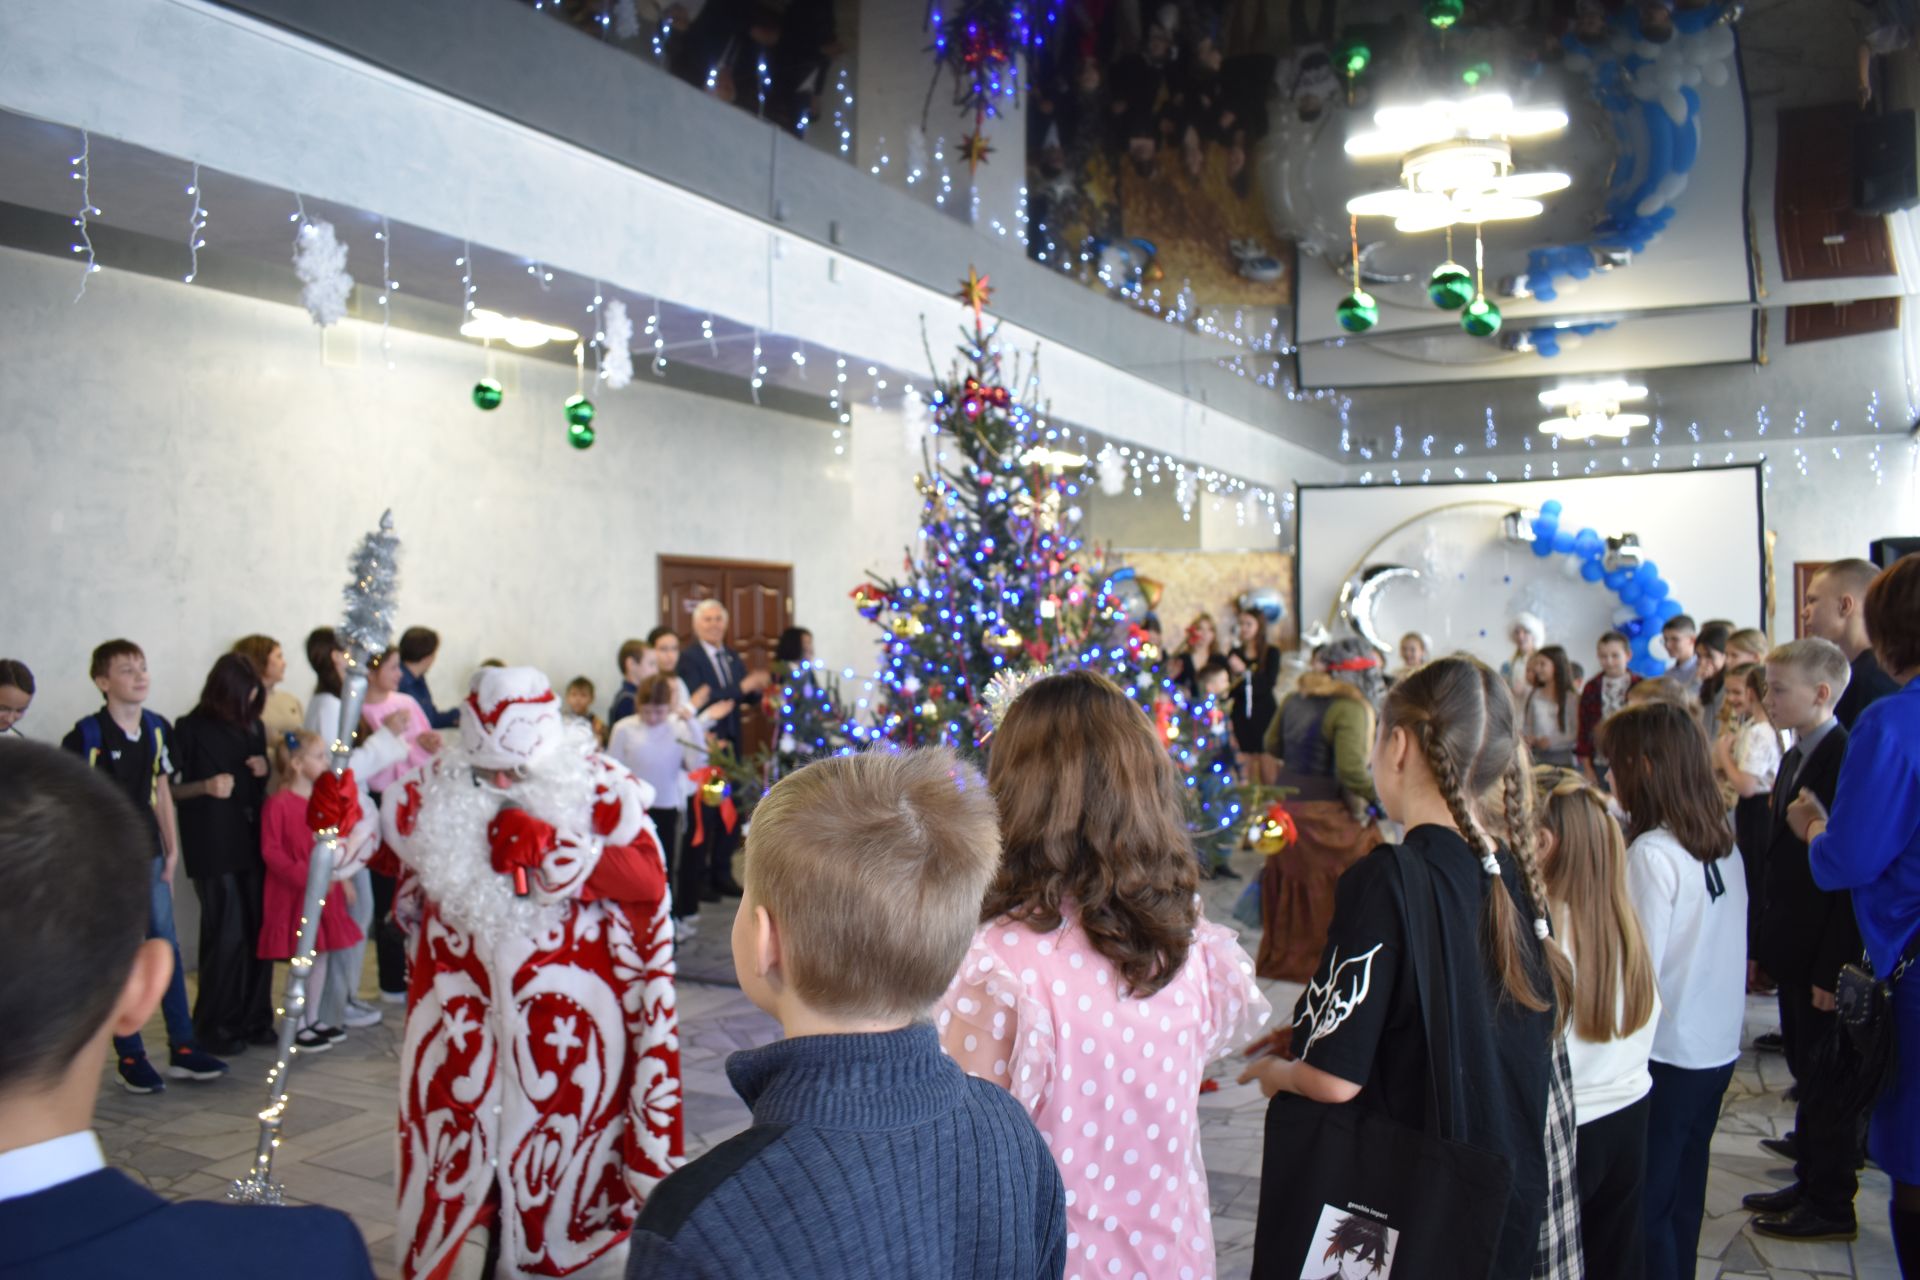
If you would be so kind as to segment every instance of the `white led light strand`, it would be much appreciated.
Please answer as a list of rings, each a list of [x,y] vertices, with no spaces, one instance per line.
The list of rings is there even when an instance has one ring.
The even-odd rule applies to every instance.
[[[82,150],[79,156],[72,158],[71,165],[75,171],[71,176],[81,183],[82,201],[72,221],[78,232],[80,241],[72,246],[73,252],[84,255],[85,259],[82,278],[74,299],[76,303],[85,295],[88,275],[99,270],[89,228],[89,218],[101,216],[101,210],[92,203],[90,191],[90,134],[82,129]]]
[[[183,282],[193,283],[198,273],[198,252],[206,243],[202,235],[207,223],[207,213],[201,195],[201,167],[197,161],[192,166],[191,180],[185,191],[193,198],[193,205],[189,215],[187,240],[189,252],[189,267]]]
[[[381,230],[376,233],[376,239],[382,246],[382,287],[378,297],[382,318],[381,349],[386,368],[395,368],[391,356],[391,328],[390,295],[399,288],[398,281],[392,277],[390,246],[392,241],[388,216],[381,215]]]

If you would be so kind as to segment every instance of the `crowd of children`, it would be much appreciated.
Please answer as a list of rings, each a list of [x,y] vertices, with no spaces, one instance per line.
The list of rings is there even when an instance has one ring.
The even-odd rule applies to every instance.
[[[1803,639],[1769,648],[1759,634],[1676,617],[1665,634],[1674,669],[1647,681],[1626,670],[1627,641],[1607,632],[1589,682],[1537,625],[1516,624],[1516,659],[1502,671],[1406,637],[1407,669],[1387,684],[1379,654],[1357,638],[1324,647],[1307,679],[1273,705],[1255,752],[1240,723],[1266,709],[1244,686],[1276,666],[1256,618],[1219,669],[1201,628],[1180,656],[1197,695],[1236,698],[1229,733],[1272,776],[1310,792],[1287,801],[1305,827],[1275,866],[1321,847],[1330,875],[1274,879],[1275,898],[1300,908],[1270,919],[1260,952],[1311,952],[1286,964],[1308,980],[1290,1022],[1255,1041],[1242,1079],[1294,1101],[1271,1112],[1255,1272],[1317,1275],[1308,1262],[1452,1248],[1502,1277],[1691,1275],[1704,1210],[1710,1145],[1741,1042],[1749,991],[1773,986],[1798,1101],[1793,1132],[1772,1145],[1795,1162],[1792,1184],[1747,1199],[1756,1232],[1794,1240],[1852,1238],[1866,1104],[1840,1106],[1821,1048],[1834,1033],[1840,972],[1868,948],[1877,973],[1894,975],[1920,929],[1920,751],[1908,727],[1920,656],[1920,557],[1880,574],[1843,561],[1815,580]],[[1257,1033],[1271,1015],[1246,952],[1201,910],[1178,773],[1133,699],[1102,676],[1080,671],[1035,678],[1000,707],[985,777],[947,750],[828,758],[775,784],[751,824],[731,948],[743,991],[782,1023],[787,1039],[733,1057],[728,1074],[754,1114],[751,1128],[648,1188],[631,1240],[627,1275],[1204,1275],[1215,1254],[1195,1103],[1209,1064]],[[0,1053],[0,1108],[14,1108],[53,1071],[98,1078],[81,1056],[112,1036],[128,1088],[160,1087],[136,1034],[156,1001],[167,1011],[171,1076],[206,1079],[225,1069],[209,1050],[264,1035],[253,965],[289,954],[310,849],[306,800],[327,765],[325,729],[262,729],[270,661],[225,655],[178,727],[145,710],[146,666],[137,646],[116,640],[91,665],[105,704],[63,743],[105,777],[92,779],[27,744],[0,743],[0,852],[11,858],[38,816],[20,786],[109,796],[119,842],[149,862],[142,949],[131,938],[74,963],[119,996],[30,1072]],[[1301,1127],[1341,1113],[1472,1148],[1501,1172],[1492,1207],[1443,1186],[1425,1194],[1463,1208],[1458,1241],[1435,1239],[1357,1200],[1304,1253],[1294,1219],[1322,1212],[1296,1156]],[[628,683],[609,749],[654,796],[647,813],[668,848],[694,766],[729,706],[679,679],[678,638],[661,634],[620,652]],[[399,684],[424,677],[436,642],[376,662],[354,765],[377,794],[441,751],[431,712]],[[1905,1266],[1920,1264],[1920,1085],[1898,1076],[1872,1115],[1872,1153],[1894,1179],[1893,1232]],[[320,1050],[351,1026],[352,951],[367,930],[363,889],[351,873],[320,919],[323,993],[298,1043]],[[233,902],[203,914],[201,1004],[189,1015],[172,938],[170,886],[184,827],[204,844],[186,855],[204,902],[260,894],[252,947],[233,950],[248,918]],[[337,716],[341,657],[329,632],[308,640],[319,688],[307,718]],[[0,659],[0,732],[10,736],[35,687],[20,663]],[[1920,1041],[1914,984],[1895,987],[1889,1012],[1904,1047]],[[1329,1160],[1348,1128],[1314,1128],[1316,1159]],[[1863,674],[1901,694],[1848,704]],[[591,725],[591,691],[575,686],[568,713]],[[0,898],[0,937],[12,936],[20,903]],[[1844,710],[1870,746],[1856,761]],[[252,830],[257,862],[238,857],[241,830]],[[188,804],[228,805],[186,822]]]

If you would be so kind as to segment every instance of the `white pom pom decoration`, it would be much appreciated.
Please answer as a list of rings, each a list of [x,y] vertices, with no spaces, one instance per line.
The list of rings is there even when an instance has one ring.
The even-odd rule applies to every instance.
[[[603,352],[601,362],[601,375],[610,389],[619,389],[628,386],[634,377],[631,353],[633,326],[625,303],[617,298],[606,303],[602,329]]]
[[[324,328],[338,322],[346,313],[347,305],[354,283],[346,268],[348,248],[338,241],[331,224],[323,220],[305,222],[299,230],[293,262],[296,273],[302,284],[301,299],[316,324]]]

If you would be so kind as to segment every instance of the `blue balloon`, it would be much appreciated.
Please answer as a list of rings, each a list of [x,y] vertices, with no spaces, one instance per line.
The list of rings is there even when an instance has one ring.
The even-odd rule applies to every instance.
[[[1563,510],[1563,504],[1557,500],[1549,500],[1542,504],[1541,511],[1542,516],[1556,521]]]
[[[1589,526],[1581,529],[1575,537],[1575,549],[1583,558],[1592,558],[1600,555],[1605,545],[1599,534]]]
[[[1584,560],[1581,567],[1581,577],[1588,582],[1597,582],[1604,576],[1604,568],[1600,561],[1596,558]]]
[[[1605,586],[1610,590],[1618,592],[1624,587],[1631,577],[1628,570],[1617,568],[1605,572],[1603,580]]]
[[[1561,529],[1556,532],[1553,538],[1553,550],[1558,553],[1563,554],[1571,553],[1574,549],[1575,535],[1567,530]]]
[[[1661,602],[1643,593],[1636,601],[1634,606],[1642,618],[1652,618],[1657,613]]]
[[[1659,622],[1664,623],[1672,618],[1680,615],[1683,611],[1681,604],[1670,597],[1661,602],[1655,616]]]
[[[1537,540],[1542,539],[1551,541],[1557,531],[1558,525],[1555,519],[1542,515],[1531,522],[1531,527]]]
[[[1644,623],[1637,617],[1628,620],[1621,624],[1617,629],[1631,641],[1641,636],[1645,628]]]
[[[1534,555],[1539,558],[1547,558],[1554,554],[1554,547],[1551,538],[1537,538],[1531,545],[1531,549]]]
[[[1657,579],[1659,575],[1656,564],[1650,561],[1643,561],[1634,573],[1635,579],[1643,588]]]
[[[1645,678],[1658,678],[1666,673],[1665,663],[1649,654],[1633,660],[1629,665],[1629,669]]]
[[[1622,603],[1631,605],[1637,601],[1642,594],[1643,586],[1637,578],[1629,578],[1618,591],[1618,595]]]
[[[1630,648],[1635,661],[1649,656],[1650,637],[1643,633],[1633,635],[1630,642]]]
[[[1670,592],[1670,585],[1663,579],[1657,578],[1644,587],[1643,596],[1648,599],[1657,602],[1666,598]]]

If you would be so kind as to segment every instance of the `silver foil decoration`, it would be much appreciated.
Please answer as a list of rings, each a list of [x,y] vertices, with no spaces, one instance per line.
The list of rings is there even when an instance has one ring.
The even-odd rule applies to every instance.
[[[313,966],[319,921],[345,833],[329,828],[316,833],[303,900],[302,913],[282,1007],[275,1065],[269,1070],[267,1104],[259,1114],[259,1133],[254,1162],[247,1174],[232,1183],[227,1198],[246,1204],[284,1204],[283,1186],[273,1177],[272,1165],[288,1100],[288,1080],[298,1052],[294,1042],[309,1001],[308,981]],[[366,534],[349,563],[351,579],[345,590],[346,620],[340,632],[348,653],[339,720],[331,746],[332,770],[336,777],[345,771],[368,686],[368,659],[388,648],[391,637],[399,546],[390,509],[382,516],[378,530]]]

